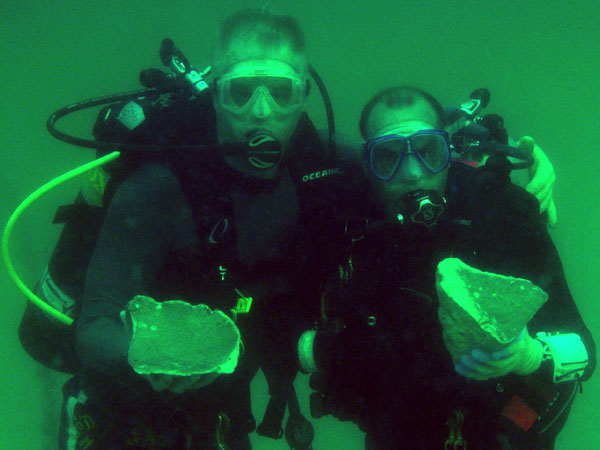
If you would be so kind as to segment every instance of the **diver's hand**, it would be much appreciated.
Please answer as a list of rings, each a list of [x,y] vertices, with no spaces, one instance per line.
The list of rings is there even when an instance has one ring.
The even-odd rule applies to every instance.
[[[185,376],[162,374],[153,374],[143,375],[150,383],[155,391],[161,391],[166,389],[177,394],[181,394],[186,391],[200,388],[213,382],[217,378],[219,374],[215,372],[211,373],[198,375]]]
[[[523,330],[515,339],[500,350],[496,352],[489,353],[479,349],[475,349],[469,354],[463,356],[455,366],[456,372],[466,377],[478,380],[485,380],[505,375],[511,372],[521,375],[527,375],[538,369],[541,363],[543,355],[543,348],[541,342],[530,337],[526,327]]]
[[[557,221],[557,214],[555,204],[552,197],[553,189],[556,178],[553,166],[548,158],[541,148],[537,145],[532,137],[525,136],[518,140],[516,146],[532,154],[534,161],[532,167],[529,169],[530,181],[524,188],[537,198],[540,204],[540,214],[547,210],[548,220],[548,227],[555,228]]]

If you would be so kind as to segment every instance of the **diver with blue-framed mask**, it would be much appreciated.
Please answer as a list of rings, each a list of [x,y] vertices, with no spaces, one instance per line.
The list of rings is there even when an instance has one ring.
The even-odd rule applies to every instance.
[[[401,198],[385,196],[386,200],[397,209],[394,213],[399,223],[403,223],[407,220],[433,226],[444,209],[444,199],[438,194],[439,188],[437,181],[430,184],[427,180],[447,169],[450,162],[451,155],[449,137],[447,131],[435,129],[432,124],[417,122],[407,122],[398,128],[392,125],[390,129],[381,129],[378,137],[365,142],[364,147],[365,165],[381,187],[385,183],[391,186],[407,185],[418,182],[420,188],[413,190],[408,189]]]
[[[301,368],[311,374],[311,409],[317,417],[327,414],[356,422],[367,435],[365,449],[483,448],[491,450],[550,449],[567,419],[568,412],[581,383],[591,377],[596,362],[594,341],[571,295],[560,262],[535,198],[509,180],[513,163],[502,153],[491,154],[480,167],[453,158],[444,111],[438,101],[426,91],[408,86],[397,86],[380,91],[364,106],[359,127],[364,138],[363,167],[366,180],[356,183],[356,190],[374,201],[361,217],[352,217],[339,237],[346,243],[339,265],[321,291],[321,309],[314,328],[303,333],[297,344]],[[497,337],[513,326],[512,333]]]

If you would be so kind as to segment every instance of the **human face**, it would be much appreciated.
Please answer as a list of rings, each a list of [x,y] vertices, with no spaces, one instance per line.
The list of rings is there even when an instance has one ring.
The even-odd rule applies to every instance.
[[[364,167],[377,193],[386,206],[393,210],[400,200],[405,194],[419,190],[435,190],[439,195],[443,195],[447,178],[448,166],[434,174],[428,170],[414,153],[409,153],[404,157],[393,176],[387,180],[383,180],[375,176],[369,167]],[[368,141],[384,136],[396,135],[406,137],[425,130],[436,130],[436,115],[432,108],[423,100],[418,100],[412,106],[396,109],[380,104],[375,107],[371,113],[367,127],[366,137]]]
[[[220,143],[245,142],[251,133],[262,130],[266,131],[281,143],[283,154],[287,151],[291,137],[306,106],[305,90],[306,78],[286,62],[274,59],[251,59],[236,63],[217,79],[217,91],[214,102],[217,115],[218,138]],[[250,164],[244,157],[233,155],[225,157],[226,162],[235,169],[258,178],[274,178],[280,171],[279,164],[269,169],[258,169]]]

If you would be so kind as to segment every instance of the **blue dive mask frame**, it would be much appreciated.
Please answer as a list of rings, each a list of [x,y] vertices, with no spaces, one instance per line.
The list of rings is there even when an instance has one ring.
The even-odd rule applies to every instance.
[[[418,131],[408,136],[404,135],[393,134],[383,135],[365,142],[363,145],[365,161],[372,173],[379,179],[385,181],[389,181],[394,178],[399,169],[402,162],[407,156],[413,155],[428,172],[432,174],[436,174],[442,172],[449,164],[451,157],[449,134],[446,131],[434,129],[427,129]],[[376,149],[380,146],[392,143],[393,140],[400,143],[399,150],[396,150],[397,156],[392,168],[387,173],[383,173],[378,169]],[[440,161],[434,165],[428,159],[418,141],[424,136],[437,136],[442,138],[444,145],[438,149],[442,151]]]

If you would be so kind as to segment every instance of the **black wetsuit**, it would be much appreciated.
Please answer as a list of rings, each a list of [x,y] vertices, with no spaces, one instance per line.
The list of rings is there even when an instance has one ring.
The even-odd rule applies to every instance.
[[[319,282],[324,268],[325,237],[328,233],[329,196],[342,173],[331,165],[309,120],[303,117],[293,138],[286,168],[277,180],[264,182],[243,177],[228,166],[219,156],[173,153],[163,157],[153,157],[141,164],[114,190],[102,229],[88,269],[81,309],[76,326],[76,343],[81,369],[65,387],[61,448],[67,448],[67,441],[75,439],[79,445],[89,441],[93,448],[215,448],[218,425],[224,414],[229,418],[231,432],[224,435],[231,449],[251,448],[247,434],[256,427],[250,406],[249,382],[261,365],[272,384],[271,394],[290,386],[297,371],[294,343],[305,324],[302,319],[312,317],[310,300],[318,297]],[[250,314],[238,315],[237,324],[241,331],[245,350],[234,373],[221,376],[209,386],[177,395],[168,391],[155,392],[146,379],[134,373],[127,361],[129,339],[119,314],[131,299],[138,294],[151,296],[157,300],[182,299],[194,304],[202,303],[227,312],[234,307],[241,294],[254,299]],[[205,123],[205,141],[215,141],[214,123]]]
[[[313,396],[313,409],[357,422],[370,436],[372,448],[443,449],[450,432],[447,422],[457,412],[465,418],[461,433],[470,449],[550,449],[564,422],[577,386],[575,382],[552,384],[550,370],[545,364],[532,375],[525,377],[510,375],[482,382],[465,379],[456,373],[441,336],[441,326],[438,321],[435,276],[437,264],[444,258],[455,257],[481,270],[528,279],[549,293],[549,299],[527,325],[531,335],[541,331],[577,333],[586,345],[590,360],[582,380],[589,378],[595,366],[595,346],[569,291],[559,258],[534,198],[510,182],[502,160],[496,160],[487,167],[474,169],[458,164],[451,166],[446,192],[447,208],[434,228],[372,225],[383,218],[383,212],[370,217],[369,226],[353,232],[354,243],[348,243],[344,267],[348,282],[336,277],[326,292],[327,323],[317,335],[315,343],[316,362],[323,370],[312,377],[312,385],[319,393]],[[556,421],[545,429],[557,415]]]

